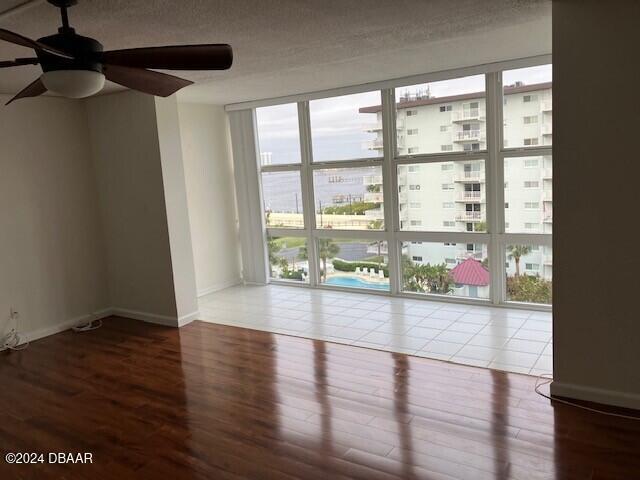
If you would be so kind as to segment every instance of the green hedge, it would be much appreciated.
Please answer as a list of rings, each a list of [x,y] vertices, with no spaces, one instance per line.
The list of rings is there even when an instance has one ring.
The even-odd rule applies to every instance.
[[[280,276],[282,279],[293,280],[302,280],[303,270],[299,270],[295,271],[291,271],[281,272]]]
[[[378,264],[369,262],[360,262],[356,261],[352,262],[344,261],[345,260],[334,259],[332,262],[335,270],[347,272],[355,272],[357,267],[363,268],[374,269],[375,273],[378,273]],[[385,277],[389,277],[389,272],[387,266],[383,264],[381,268]]]

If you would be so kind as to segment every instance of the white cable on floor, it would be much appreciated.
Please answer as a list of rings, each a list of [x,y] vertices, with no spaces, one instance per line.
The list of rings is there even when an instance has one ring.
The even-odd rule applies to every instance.
[[[552,374],[547,374],[543,373],[538,376],[534,389],[536,393],[551,401],[575,407],[592,412],[615,417],[640,421],[640,416],[633,416],[614,413],[590,407],[569,401],[553,397],[541,392],[539,389],[544,386],[549,384],[553,381]],[[546,379],[547,381],[542,383],[539,381],[542,379]]]
[[[87,323],[79,325],[72,327],[72,331],[80,333],[81,332],[85,332],[95,330],[101,327],[102,325],[102,320],[100,319],[96,319],[98,320],[93,320]]]

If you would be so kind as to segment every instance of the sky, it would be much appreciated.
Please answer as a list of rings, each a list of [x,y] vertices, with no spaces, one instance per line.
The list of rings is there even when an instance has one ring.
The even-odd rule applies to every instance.
[[[380,91],[356,94],[310,101],[310,109],[313,155],[315,161],[338,160],[375,157],[381,155],[380,151],[369,150],[366,144],[376,138],[376,133],[365,132],[365,127],[374,125],[376,121],[376,114],[362,114],[358,112],[359,108],[381,104]],[[297,104],[286,104],[277,106],[257,108],[258,135],[261,152],[272,152],[272,164],[295,163],[300,161]],[[474,76],[396,88],[396,100],[406,93],[413,94],[429,90],[431,96],[440,97],[459,94],[484,91],[484,75]],[[516,70],[505,71],[503,75],[503,85],[509,85],[521,80],[525,85],[551,81],[551,64]]]

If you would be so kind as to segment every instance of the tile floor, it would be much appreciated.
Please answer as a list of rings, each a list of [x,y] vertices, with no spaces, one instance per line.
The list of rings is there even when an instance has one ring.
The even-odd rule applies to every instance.
[[[237,326],[370,348],[397,352],[465,364],[534,375],[552,372],[551,313],[514,309],[467,305],[373,295],[362,293],[341,292],[275,285],[232,287],[200,298],[201,319],[210,322]]]

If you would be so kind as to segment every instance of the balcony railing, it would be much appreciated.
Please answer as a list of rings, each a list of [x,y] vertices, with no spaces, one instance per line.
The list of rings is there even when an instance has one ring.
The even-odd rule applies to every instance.
[[[382,185],[382,175],[367,175],[363,176],[363,184],[366,185]]]
[[[456,201],[467,202],[476,202],[483,203],[485,200],[483,192],[477,191],[464,191],[458,193],[456,197]]]
[[[459,221],[482,221],[482,212],[474,211],[466,211],[462,212],[458,212],[456,215],[456,220]]]
[[[455,181],[462,182],[469,182],[473,181],[482,182],[485,180],[485,175],[484,171],[463,171],[465,172],[456,173],[455,177]]]
[[[552,124],[548,123],[546,123],[541,125],[541,131],[542,135],[552,135]]]
[[[552,110],[553,105],[552,104],[552,100],[546,100],[540,103],[540,107],[542,112],[551,112]]]
[[[454,132],[453,140],[457,142],[462,141],[485,141],[486,137],[484,133],[480,130],[470,130],[464,131]]]
[[[553,264],[553,260],[552,255],[545,255],[544,258],[544,264],[547,265],[551,265]]]
[[[369,141],[363,143],[363,147],[370,150],[378,150],[383,149],[383,139],[381,138],[376,138],[376,139]]]
[[[459,252],[456,254],[456,259],[462,261],[472,258],[481,261],[483,258],[483,252],[481,251],[465,251],[467,250]]]
[[[381,192],[368,192],[364,194],[364,200],[365,202],[376,203],[382,203],[383,201],[383,193]]]
[[[545,213],[543,217],[544,224],[545,223],[553,223],[553,214],[551,213]]]
[[[464,110],[457,110],[452,112],[452,116],[451,118],[453,122],[467,121],[472,120],[478,120],[480,121],[485,119],[485,111],[481,109],[472,109],[468,110],[462,109]]]
[[[544,180],[552,180],[553,175],[552,168],[546,168],[543,170],[543,174],[542,176]]]
[[[552,201],[553,199],[552,190],[545,190],[543,193],[543,200],[546,201]]]

